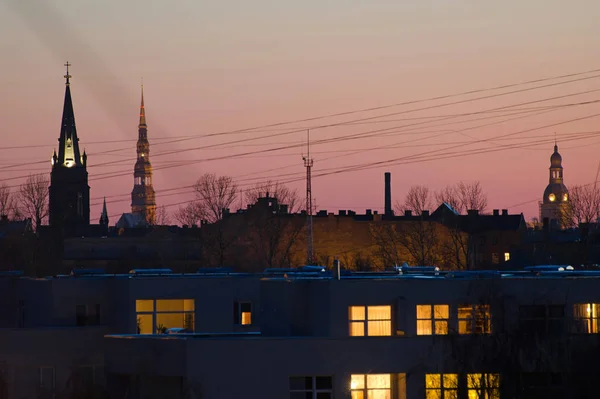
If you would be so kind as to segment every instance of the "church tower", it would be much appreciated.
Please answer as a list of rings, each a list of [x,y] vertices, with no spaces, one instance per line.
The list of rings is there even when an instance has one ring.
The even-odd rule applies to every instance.
[[[563,175],[562,158],[558,151],[558,147],[555,143],[554,152],[551,156],[550,160],[551,164],[549,170],[549,183],[544,192],[542,201],[540,204],[540,221],[544,221],[547,217],[549,224],[555,223],[562,228],[566,226],[566,219],[568,212],[570,198],[566,187],[563,182]]]
[[[155,223],[156,201],[155,203],[155,192],[152,185],[152,168],[149,157],[149,144],[147,136],[147,129],[144,104],[143,86],[142,85],[140,115],[140,119],[138,129],[137,154],[137,159],[134,169],[134,187],[132,193],[132,212],[143,216],[147,223],[151,225]]]
[[[49,226],[65,229],[90,225],[90,202],[87,167],[87,157],[85,151],[80,155],[79,141],[77,134],[72,101],[70,87],[69,62],[65,64],[67,71],[65,76],[66,86],[60,135],[58,141],[58,156],[55,149],[52,159],[51,184],[49,188]]]

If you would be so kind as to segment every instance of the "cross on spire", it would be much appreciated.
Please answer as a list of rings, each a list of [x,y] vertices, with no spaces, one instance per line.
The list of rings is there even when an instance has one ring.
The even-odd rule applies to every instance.
[[[73,65],[71,64],[67,61],[64,65],[66,68],[66,75],[64,75],[64,77],[66,80],[66,84],[68,85],[70,84],[69,80],[71,77],[71,75],[69,73],[69,66]]]

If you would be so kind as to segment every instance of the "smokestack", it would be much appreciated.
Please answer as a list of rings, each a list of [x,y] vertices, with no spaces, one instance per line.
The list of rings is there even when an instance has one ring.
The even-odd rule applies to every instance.
[[[393,213],[391,203],[391,173],[389,172],[385,172],[385,205],[384,214],[387,215],[393,215]]]

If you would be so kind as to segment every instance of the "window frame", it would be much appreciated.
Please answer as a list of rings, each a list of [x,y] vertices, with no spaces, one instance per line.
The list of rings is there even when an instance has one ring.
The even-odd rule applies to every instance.
[[[354,337],[387,337],[392,336],[394,316],[393,317],[393,312],[394,306],[387,304],[382,305],[352,305],[348,306],[348,330],[349,336]],[[380,335],[369,335],[369,322],[389,322],[389,330],[386,334]],[[369,319],[369,308],[375,308],[377,307],[385,307],[389,308],[390,319]],[[364,319],[352,319],[352,308],[362,308],[364,315]],[[362,323],[362,335],[353,335],[353,325],[358,325]]]
[[[596,334],[600,332],[600,303],[575,303],[573,306],[573,321],[572,332],[576,334]],[[577,308],[586,306],[586,311],[589,315],[585,317],[585,313],[580,311],[582,310]],[[586,326],[585,331],[579,327],[585,322]],[[583,316],[578,314],[581,312]]]
[[[312,394],[312,399],[317,399],[318,394],[330,394],[330,399],[333,399],[334,391],[334,379],[332,375],[316,375],[312,376],[300,375],[293,375],[289,377],[289,396],[291,399],[294,395],[292,394],[304,394],[304,398],[306,398],[308,394]],[[295,389],[292,388],[292,379],[298,379],[303,377],[305,380],[309,378],[311,379],[311,388]],[[328,378],[330,383],[330,388],[317,388],[317,378]]]
[[[457,313],[458,333],[461,335],[487,335],[492,334],[493,329],[492,322],[492,313],[490,304],[479,303],[481,304],[459,304],[457,308]],[[461,308],[465,308],[470,307],[469,317],[460,317]],[[461,332],[461,322],[465,322],[469,327],[465,332]],[[478,331],[478,326],[482,321],[484,327],[482,331]],[[481,317],[482,314],[488,317]]]
[[[245,327],[249,327],[254,325],[253,305],[251,301],[234,301],[234,325],[239,326]],[[244,313],[249,313],[250,321],[249,323],[244,323]],[[249,312],[245,312],[243,309],[244,305],[249,306]]]
[[[379,373],[375,374],[350,374],[350,388],[349,392],[351,397],[354,392],[362,392],[362,399],[367,399],[369,396],[369,392],[375,392],[388,391],[390,398],[394,398],[395,382],[396,374],[390,373]],[[369,376],[388,376],[388,387],[369,387]],[[362,377],[362,382],[361,386],[354,387],[352,385],[354,377]]]
[[[444,399],[458,399],[460,380],[460,375],[456,373],[429,373],[425,375],[425,398],[429,399],[428,392],[432,392],[434,393],[433,397]],[[433,387],[429,387],[428,377],[432,377],[437,375],[439,378],[439,386]],[[444,377],[453,377],[455,381],[455,386],[446,386]]]
[[[471,391],[475,391],[475,396],[484,399],[500,399],[500,393],[501,377],[499,373],[470,373],[466,374],[467,384],[466,383],[467,393],[467,397],[471,397],[470,396]],[[475,386],[471,386],[471,382],[475,378],[479,378],[479,381],[484,380],[486,384]],[[482,393],[477,393],[478,390]],[[496,382],[496,384],[492,383]]]
[[[157,331],[157,323],[158,315],[169,314],[179,314],[183,315],[184,324],[183,328],[185,328],[186,320],[187,315],[191,315],[192,332],[196,331],[195,323],[196,323],[196,302],[194,298],[150,298],[152,299],[144,298],[139,299],[135,299],[135,308],[136,323],[140,315],[152,315],[152,332],[148,334],[143,334],[139,332],[140,335],[152,335],[159,334]],[[189,311],[182,310],[172,311],[157,310],[157,301],[163,301],[165,300],[172,300],[181,301],[184,305],[186,300],[192,301],[193,306],[193,310]],[[137,309],[138,301],[152,301],[152,311],[148,310],[138,311]],[[169,329],[174,327],[165,327]]]
[[[450,304],[416,304],[416,335],[420,336],[435,335],[449,335],[450,308]],[[425,307],[429,306],[430,318],[419,318],[419,307]],[[429,333],[423,333],[419,332],[419,322],[426,322],[429,321]],[[446,307],[447,312],[446,313],[448,317],[446,318],[436,317],[438,313],[436,309],[438,307]],[[445,332],[441,333],[437,333],[437,323],[445,323]]]

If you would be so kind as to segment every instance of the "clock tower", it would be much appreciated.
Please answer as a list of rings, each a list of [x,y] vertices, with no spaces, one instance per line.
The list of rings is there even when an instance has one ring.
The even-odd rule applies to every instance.
[[[556,223],[562,228],[566,227],[569,204],[570,199],[568,191],[563,181],[563,175],[562,158],[558,151],[558,147],[556,143],[550,159],[549,178],[549,183],[546,188],[543,195],[543,199],[540,205],[540,221],[542,222],[547,218],[549,223]]]

